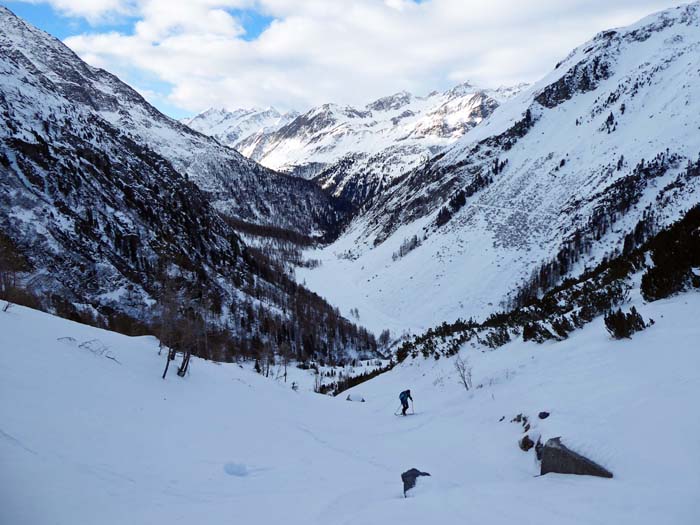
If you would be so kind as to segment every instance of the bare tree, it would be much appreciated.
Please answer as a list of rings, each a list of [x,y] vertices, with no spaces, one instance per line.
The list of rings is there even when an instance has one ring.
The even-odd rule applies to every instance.
[[[286,384],[288,375],[287,370],[291,355],[291,348],[287,342],[283,342],[280,346],[279,351],[281,359],[281,365],[283,368],[283,373],[284,381]]]
[[[177,373],[181,378],[186,375],[193,354],[210,358],[208,336],[208,313],[213,307],[216,300],[214,294],[208,293],[205,289],[204,283],[200,281],[191,291],[181,325],[181,336],[180,341],[183,358]]]
[[[179,377],[184,377],[188,370],[192,354],[200,355],[207,355],[208,349],[207,323],[203,313],[198,311],[193,305],[186,312],[184,318],[181,322],[181,351],[183,355],[182,361],[177,373]]]
[[[176,337],[176,327],[178,316],[178,295],[176,287],[173,280],[168,279],[165,282],[158,295],[156,309],[159,344],[159,356],[163,347],[171,347]]]
[[[178,322],[179,316],[178,308],[179,298],[176,285],[174,279],[165,279],[165,282],[158,296],[157,309],[157,317],[159,345],[159,356],[164,347],[167,351],[165,368],[162,375],[162,379],[166,378],[170,362],[175,359],[176,352],[179,336]]]
[[[321,373],[318,367],[317,367],[315,371],[314,380],[314,392],[317,393],[321,393],[322,385],[323,382]]]
[[[454,365],[457,372],[459,381],[464,387],[467,392],[472,388],[472,369],[467,360],[463,360],[459,354],[457,354]]]
[[[385,348],[389,345],[391,338],[391,334],[389,329],[384,329],[381,333],[378,340],[378,345],[379,343],[380,347]]]
[[[12,240],[0,233],[0,296],[8,301],[16,301],[20,291],[20,282],[19,275],[22,271],[26,271],[28,265],[24,257],[18,250]],[[10,307],[7,305],[5,311]]]

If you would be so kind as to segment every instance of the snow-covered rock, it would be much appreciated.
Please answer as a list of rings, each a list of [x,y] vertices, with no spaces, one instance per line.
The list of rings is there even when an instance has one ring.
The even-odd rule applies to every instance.
[[[547,440],[542,450],[541,475],[552,473],[587,475],[609,478],[613,478],[613,474],[593,461],[571,450],[562,443],[560,437],[556,437]]]

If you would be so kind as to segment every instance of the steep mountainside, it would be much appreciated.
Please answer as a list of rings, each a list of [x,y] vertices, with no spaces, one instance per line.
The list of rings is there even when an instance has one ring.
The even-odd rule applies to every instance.
[[[39,116],[45,109],[35,101],[60,97],[71,103],[62,110],[66,118],[77,119],[79,114],[88,112],[117,129],[131,140],[147,147],[168,161],[176,171],[187,176],[209,195],[217,208],[230,215],[246,221],[288,228],[301,232],[323,232],[334,228],[341,215],[326,195],[311,183],[282,175],[266,169],[213,140],[162,114],[150,105],[136,92],[109,72],[88,66],[59,41],[28,25],[5,9],[0,8],[4,107],[31,107]]]
[[[169,323],[163,330],[168,339],[182,330],[182,339],[172,344],[212,358],[229,359],[236,354],[259,356],[262,351],[296,352],[298,357],[319,353],[331,360],[346,358],[348,350],[373,353],[375,346],[372,336],[338,316],[331,306],[295,283],[285,272],[245,246],[222,215],[211,204],[206,193],[193,181],[228,184],[238,197],[250,194],[250,200],[240,202],[256,213],[248,218],[265,218],[267,212],[303,214],[320,202],[311,191],[294,197],[281,182],[294,180],[263,170],[234,152],[162,116],[113,76],[88,67],[56,40],[24,23],[4,8],[0,12],[0,293],[11,296],[18,272],[21,283],[38,294],[43,307],[69,316],[126,331],[140,331],[142,323]],[[193,168],[195,162],[217,164],[218,174]],[[205,324],[211,325],[211,337],[202,341],[197,334],[206,333]],[[208,155],[186,166],[188,155]],[[277,201],[267,202],[274,192]]]
[[[482,317],[513,301],[517,288],[546,289],[565,275],[574,274],[644,240],[645,236],[679,218],[688,208],[700,200],[699,156],[700,141],[700,6],[697,2],[652,15],[629,27],[605,32],[571,52],[547,77],[498,107],[490,117],[466,134],[454,146],[394,182],[351,225],[342,238],[315,257],[323,261],[321,268],[303,273],[310,286],[347,310],[358,307],[364,320],[382,326],[418,329],[461,317]]]
[[[404,92],[381,98],[361,108],[326,104],[312,109],[283,125],[276,124],[285,118],[280,116],[266,131],[257,131],[244,138],[238,116],[250,113],[242,110],[221,119],[217,112],[205,112],[206,118],[195,117],[190,125],[198,130],[216,137],[267,167],[317,181],[327,191],[358,206],[365,204],[390,180],[416,166],[452,143],[490,114],[498,104],[514,95],[522,87],[481,90],[465,82],[443,93],[434,92],[423,98]],[[228,135],[236,137],[235,141],[225,140]]]

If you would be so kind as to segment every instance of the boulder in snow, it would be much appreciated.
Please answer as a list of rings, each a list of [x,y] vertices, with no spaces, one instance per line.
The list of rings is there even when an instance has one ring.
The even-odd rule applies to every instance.
[[[548,416],[549,418],[550,413],[546,411],[541,411],[538,415],[539,418],[542,419],[546,419]]]
[[[347,401],[358,402],[365,402],[365,401],[364,397],[358,394],[349,394],[346,398]]]
[[[535,450],[536,456],[538,461],[541,461],[544,447],[544,445],[541,440],[541,435],[540,438],[539,436],[535,445]]]
[[[520,449],[526,452],[530,450],[535,444],[530,437],[526,433],[519,441],[519,445]]]
[[[426,472],[423,472],[415,468],[413,468],[401,474],[401,476],[403,483],[404,493],[404,497],[406,497],[408,491],[415,487],[417,478],[423,476],[430,476],[430,474]]]
[[[612,478],[613,474],[606,469],[589,459],[571,450],[561,443],[561,437],[548,439],[542,450],[541,475],[552,472],[556,473],[600,476],[598,477]]]

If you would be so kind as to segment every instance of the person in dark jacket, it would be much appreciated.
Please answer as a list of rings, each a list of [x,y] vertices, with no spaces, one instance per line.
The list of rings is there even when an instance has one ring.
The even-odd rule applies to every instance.
[[[400,394],[399,398],[401,402],[403,408],[402,411],[402,415],[406,416],[406,412],[409,407],[408,400],[409,399],[413,402],[411,395],[410,389],[402,392]]]

